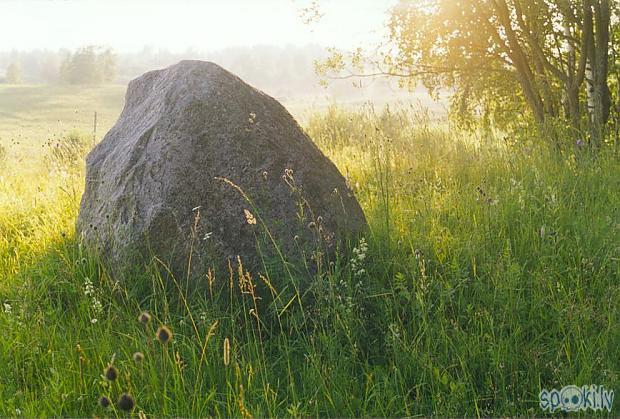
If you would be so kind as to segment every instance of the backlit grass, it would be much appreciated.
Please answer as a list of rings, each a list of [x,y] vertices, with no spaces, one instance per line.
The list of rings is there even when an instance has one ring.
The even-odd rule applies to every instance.
[[[135,401],[134,413],[176,416],[280,416],[539,415],[538,391],[570,385],[598,384],[620,390],[620,272],[620,164],[612,149],[595,157],[567,143],[560,151],[545,147],[540,138],[514,138],[516,144],[449,130],[446,125],[432,124],[412,109],[397,112],[345,111],[333,108],[308,120],[307,131],[344,174],[367,215],[372,230],[348,260],[341,261],[315,279],[308,297],[289,305],[281,301],[257,310],[252,295],[238,291],[248,277],[233,271],[233,296],[206,295],[188,301],[151,266],[129,281],[118,283],[80,245],[73,232],[83,183],[81,171],[51,169],[44,163],[50,154],[45,148],[33,155],[28,177],[10,157],[0,181],[0,325],[0,362],[6,369],[0,376],[0,414],[87,416],[120,413],[118,399],[127,392]],[[164,325],[172,333],[170,341],[157,340],[156,330]],[[112,382],[103,373],[112,364],[119,374]],[[107,411],[98,404],[103,395],[113,402]],[[257,287],[266,287],[255,272],[250,274]],[[151,321],[140,322],[138,316],[147,310]],[[144,354],[140,363],[133,360],[136,352]],[[228,284],[229,276],[214,278]]]

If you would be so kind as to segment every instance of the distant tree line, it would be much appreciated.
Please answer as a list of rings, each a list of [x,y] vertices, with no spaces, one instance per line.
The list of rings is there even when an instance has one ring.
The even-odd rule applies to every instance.
[[[10,84],[17,84],[21,83],[22,79],[21,67],[19,63],[20,62],[13,62],[7,67],[6,74],[6,82]]]
[[[42,51],[0,53],[0,69],[4,63],[6,67],[4,81],[10,84],[18,84],[22,82],[38,82],[72,84],[98,84],[115,82],[117,75],[117,55],[110,49],[93,46],[85,46],[74,51],[62,50],[57,53]]]
[[[64,83],[73,84],[93,84],[110,83],[114,81],[116,77],[117,67],[117,58],[111,49],[104,49],[93,46],[87,46],[79,49],[73,53],[67,53],[61,63],[59,70],[59,80]]]
[[[393,99],[397,94],[402,99],[407,98],[407,92],[399,92],[394,83],[388,80],[375,80],[364,84],[365,90],[358,89],[349,81],[333,82],[326,88],[320,85],[320,78],[314,71],[314,61],[324,59],[329,55],[322,46],[315,45],[282,47],[264,45],[249,47],[236,47],[210,52],[191,50],[174,53],[164,49],[149,47],[133,52],[115,53],[107,48],[86,47],[73,51],[64,50],[56,51],[43,50],[0,52],[0,82],[10,68],[17,68],[20,76],[9,81],[6,75],[3,81],[12,83],[16,80],[26,83],[69,84],[125,83],[145,72],[171,65],[183,59],[196,59],[212,61],[234,73],[250,84],[281,100],[304,98],[320,98],[326,96],[339,100],[362,102],[372,97],[380,101]]]

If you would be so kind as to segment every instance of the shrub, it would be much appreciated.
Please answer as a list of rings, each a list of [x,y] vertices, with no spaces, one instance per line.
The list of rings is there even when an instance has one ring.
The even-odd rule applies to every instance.
[[[1,169],[5,168],[7,159],[7,154],[6,149],[0,142],[0,169]]]
[[[47,145],[50,148],[49,153],[48,164],[52,170],[63,171],[73,171],[80,170],[83,164],[84,158],[87,153],[90,149],[92,140],[86,135],[75,131],[73,131],[57,139],[48,140]]]

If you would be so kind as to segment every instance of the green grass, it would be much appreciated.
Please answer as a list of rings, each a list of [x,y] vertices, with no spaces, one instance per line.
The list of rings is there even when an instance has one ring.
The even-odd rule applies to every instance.
[[[561,151],[548,149],[535,136],[513,145],[448,130],[446,126],[432,125],[412,109],[376,115],[370,111],[349,112],[333,108],[308,120],[307,131],[346,176],[367,215],[371,230],[355,261],[341,261],[316,278],[308,299],[261,304],[257,318],[252,296],[238,292],[238,274],[234,273],[235,292],[226,298],[208,295],[188,301],[150,266],[129,280],[118,284],[78,243],[73,230],[83,183],[80,170],[52,171],[43,162],[51,156],[47,148],[30,153],[28,137],[8,154],[8,168],[0,178],[0,302],[6,307],[1,314],[0,364],[6,367],[0,378],[0,416],[25,415],[96,416],[115,413],[98,408],[97,399],[104,394],[115,400],[124,390],[136,397],[136,412],[161,416],[282,416],[539,415],[538,394],[541,389],[593,383],[620,390],[620,240],[620,162],[610,149],[595,158],[568,145]],[[28,117],[54,119],[53,111],[45,106],[17,111],[16,124]],[[154,340],[154,329],[163,323],[173,330],[174,340],[166,346]],[[111,384],[101,376],[112,359],[121,376]],[[95,91],[86,91],[74,100],[107,101]],[[155,317],[147,327],[138,322],[137,316],[146,309]],[[230,364],[224,364],[223,344],[230,339]],[[135,350],[145,353],[145,361],[138,365],[131,360]],[[18,154],[31,163],[23,169],[14,160]],[[254,274],[256,287],[266,287]]]

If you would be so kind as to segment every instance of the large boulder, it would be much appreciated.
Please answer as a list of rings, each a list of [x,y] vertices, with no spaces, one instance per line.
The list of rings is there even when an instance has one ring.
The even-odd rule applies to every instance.
[[[96,251],[115,273],[153,260],[154,255],[167,265],[173,274],[202,282],[209,268],[219,273],[226,269],[229,260],[235,265],[240,259],[247,270],[261,271],[284,266],[313,267],[328,260],[345,247],[344,242],[366,229],[366,223],[362,210],[337,169],[321,152],[280,103],[213,63],[197,61],[183,61],[166,69],[149,72],[129,83],[123,112],[114,126],[88,156],[85,188],[77,223],[78,232],[87,246]]]

